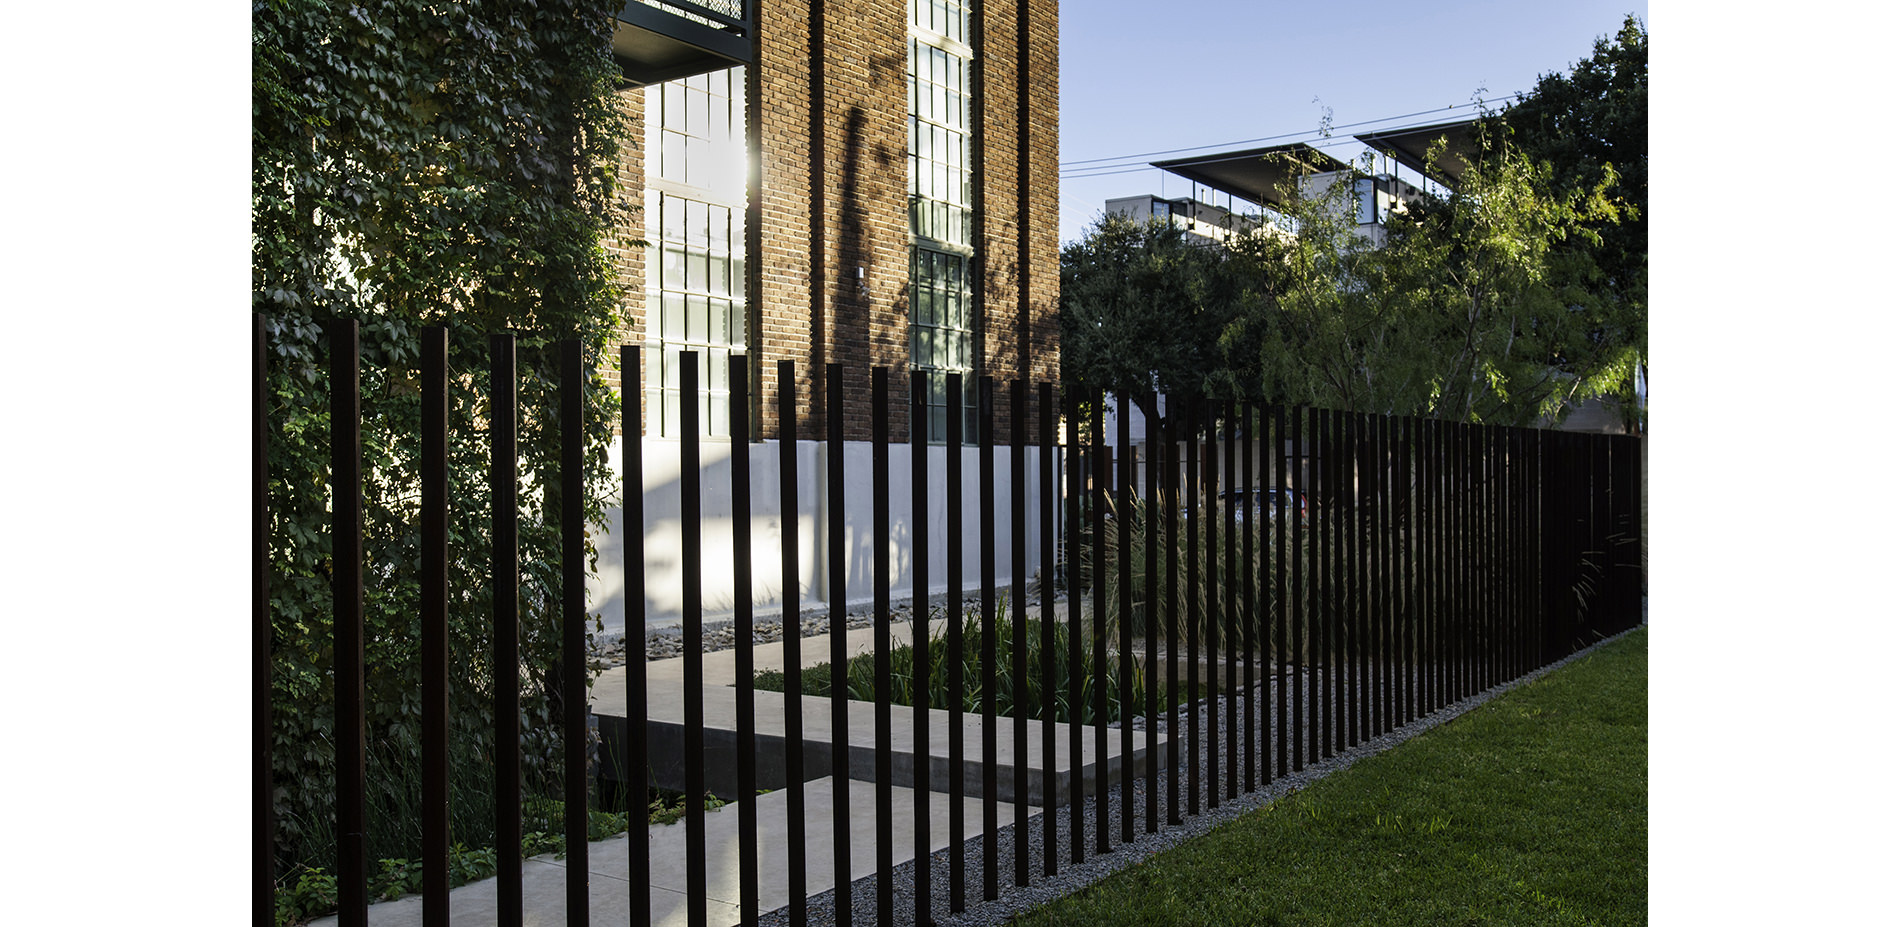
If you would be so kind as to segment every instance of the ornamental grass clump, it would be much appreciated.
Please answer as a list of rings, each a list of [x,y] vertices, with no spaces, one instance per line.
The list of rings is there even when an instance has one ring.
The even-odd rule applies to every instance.
[[[1133,655],[1132,706],[1122,705],[1120,656],[1111,650],[1105,674],[1096,674],[1086,634],[1079,642],[1084,648],[1079,707],[1071,704],[1069,656],[1073,641],[1068,624],[1052,621],[1055,644],[1053,677],[1044,677],[1043,620],[1026,618],[1028,661],[1025,691],[1016,691],[1013,678],[1016,630],[1006,604],[997,607],[1002,616],[995,621],[996,649],[994,680],[998,715],[1014,717],[1020,711],[1028,717],[1059,722],[1097,723],[1095,700],[1097,687],[1106,686],[1106,722],[1119,722],[1131,713],[1139,714],[1147,704],[1149,680],[1143,654]],[[963,644],[961,655],[963,690],[955,695],[966,714],[982,711],[982,620],[974,609],[966,614],[960,631]],[[929,639],[927,708],[947,710],[951,707],[950,670],[951,653],[947,635],[939,632]],[[902,643],[891,647],[889,683],[893,705],[915,706],[915,648]],[[875,701],[878,682],[874,654],[860,654],[846,664],[846,694],[853,700]],[[829,697],[833,689],[830,664],[819,664],[803,670],[799,689],[806,696]],[[754,688],[777,692],[786,691],[786,674],[775,669],[756,673]],[[1053,718],[1043,716],[1044,692],[1052,694],[1056,709]],[[1159,703],[1168,711],[1165,691],[1156,692]],[[1184,684],[1181,688],[1183,700],[1192,698]]]

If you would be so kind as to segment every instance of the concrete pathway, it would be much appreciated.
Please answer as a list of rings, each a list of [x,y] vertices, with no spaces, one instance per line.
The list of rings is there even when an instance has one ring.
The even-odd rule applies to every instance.
[[[652,923],[658,927],[682,927],[688,923],[686,828],[683,823],[648,827]],[[709,927],[730,927],[739,923],[738,806],[728,805],[707,814],[708,904]],[[621,924],[628,922],[629,845],[627,834],[590,844],[587,862],[590,923]],[[759,796],[760,905],[763,912],[788,905],[785,792]],[[832,781],[825,777],[805,783],[806,827],[804,854],[808,895],[834,888]],[[525,927],[558,927],[565,924],[567,862],[550,854],[523,862],[523,920]],[[498,879],[488,879],[450,891],[450,922],[477,925],[498,923]],[[875,803],[853,800],[851,811],[851,870],[854,881],[876,873]],[[370,905],[368,922],[375,927],[421,927],[422,897],[408,896],[400,900]],[[893,788],[895,862],[909,861],[914,843],[912,791]],[[950,847],[948,795],[931,794],[932,850]],[[982,834],[981,801],[967,800],[963,840]],[[311,927],[335,927],[335,916],[314,920]],[[1013,820],[1013,805],[999,805],[1001,820]],[[870,784],[854,782],[854,789],[869,794]]]
[[[786,701],[796,698],[800,711],[808,774],[830,774],[830,745],[834,742],[831,699],[753,691],[760,788],[782,786]],[[709,788],[726,795],[735,793],[739,689],[734,686],[736,654],[730,651],[704,655],[702,700]],[[1027,719],[1028,751],[1020,760],[1028,771],[1028,804],[1041,805],[1044,775],[1054,775],[1058,790],[1066,793],[1071,775],[1081,775],[1085,792],[1093,794],[1099,769],[1115,781],[1123,763],[1118,735],[1111,736],[1105,762],[1098,762],[1092,728],[1086,729],[1080,763],[1071,760],[1067,723],[1058,726],[1053,757],[1042,756],[1042,722]],[[647,663],[648,727],[655,756],[679,755],[686,708],[684,657]],[[867,781],[874,777],[876,748],[875,703],[848,700],[845,738],[850,745],[850,777]],[[618,742],[626,711],[626,668],[618,667],[602,673],[590,691],[590,711],[601,717],[602,730],[610,747]],[[933,709],[926,711],[931,789],[949,790],[951,713]],[[890,728],[894,783],[913,783],[915,708],[892,706]],[[966,712],[961,715],[963,751],[961,774],[967,794],[981,794],[983,716]],[[995,725],[1002,801],[1025,800],[1015,792],[1013,771],[1018,764],[1013,745],[1015,719],[998,716]],[[803,668],[830,662],[829,638],[806,638],[800,655]],[[872,652],[877,637],[875,627],[848,631],[845,648],[852,655]],[[783,668],[782,645],[763,645],[754,656],[757,670]],[[656,761],[652,774],[663,787],[682,788],[681,770]],[[911,641],[911,624],[893,623],[891,637],[900,644]],[[1131,759],[1139,773],[1146,769],[1145,734]],[[932,634],[943,632],[943,620],[932,622]]]
[[[851,869],[854,880],[876,872],[875,705],[854,701],[847,703],[851,785]],[[1099,767],[1115,782],[1122,763],[1119,734],[1112,737],[1106,758],[1096,757],[1093,729],[1086,730],[1079,765],[1070,757],[1068,724],[1059,726],[1054,756],[1044,758],[1040,722],[1029,720],[1029,752],[1020,759],[1029,771],[1029,805],[1041,805],[1043,775],[1055,775],[1058,789],[1066,796],[1070,776],[1081,774],[1085,790],[1093,793]],[[736,653],[728,651],[703,655],[703,698],[710,770],[731,777],[737,724]],[[739,924],[738,805],[730,804],[707,814],[709,923],[715,927]],[[653,924],[687,924],[686,827],[678,825],[648,827]],[[586,862],[592,922],[625,923],[630,899],[628,837],[623,835],[590,844]],[[774,910],[790,902],[786,871],[788,798],[782,789],[758,797],[761,912]],[[833,780],[826,774],[804,783],[806,892],[813,895],[833,888]],[[528,926],[565,924],[567,862],[550,854],[524,861],[523,920]],[[949,711],[928,711],[932,851],[950,847]],[[649,730],[681,729],[685,711],[685,657],[647,663]],[[982,716],[965,714],[962,720],[964,752],[964,840],[982,834]],[[456,924],[496,923],[498,882],[491,878],[450,891],[450,914]],[[590,691],[590,708],[603,724],[625,723],[626,669],[620,666],[602,673]],[[832,732],[830,699],[799,697],[807,757],[829,757]],[[1014,718],[996,719],[1000,821],[1014,818]],[[891,709],[892,783],[913,782],[913,709],[900,706]],[[914,848],[914,792],[893,784],[893,865],[911,861]],[[783,743],[786,695],[755,691],[756,731],[762,744]],[[420,895],[370,906],[370,923],[376,927],[406,927],[423,923]],[[821,636],[804,639],[800,662],[807,667],[831,661],[830,638]],[[847,632],[847,651],[854,655],[873,651],[877,629],[863,628]],[[760,645],[754,656],[757,670],[783,668],[783,644]],[[898,644],[910,642],[910,623],[894,623],[889,632]],[[1145,733],[1132,760],[1139,771],[1146,769]],[[312,921],[313,927],[333,927],[335,916]],[[930,630],[940,634],[945,622],[938,618]]]

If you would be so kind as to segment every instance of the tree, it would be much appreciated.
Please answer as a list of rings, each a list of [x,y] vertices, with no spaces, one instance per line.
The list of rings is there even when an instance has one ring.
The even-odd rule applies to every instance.
[[[487,335],[510,330],[520,337],[523,664],[530,775],[558,755],[558,698],[585,696],[557,690],[559,559],[556,341],[578,337],[588,354],[586,514],[597,525],[608,493],[604,464],[616,400],[599,376],[603,350],[620,322],[615,271],[604,245],[616,226],[614,155],[625,134],[607,33],[619,4],[597,0],[469,0],[449,6],[420,0],[260,0],[253,5],[253,305],[268,329],[274,762],[282,862],[328,865],[333,774],[327,461],[326,319],[355,319],[362,330],[365,597],[370,762],[371,856],[414,856],[401,783],[414,781],[419,727],[417,327],[444,324],[450,333],[450,609],[456,839],[485,840],[483,804],[494,765],[487,638]]]
[[[1222,363],[1219,338],[1249,296],[1251,281],[1235,251],[1191,242],[1183,230],[1157,221],[1143,224],[1119,215],[1104,215],[1081,241],[1064,246],[1061,257],[1061,300],[1059,312],[1064,388],[1071,396],[1093,397],[1107,391],[1126,397],[1152,419],[1158,415],[1147,392],[1205,394]]]
[[[1615,381],[1590,383],[1585,392],[1609,394],[1620,401],[1627,423],[1636,423],[1635,370],[1646,363],[1647,256],[1647,31],[1643,22],[1631,14],[1616,35],[1597,39],[1591,56],[1576,63],[1569,74],[1545,73],[1531,92],[1522,95],[1500,115],[1510,141],[1535,162],[1550,165],[1552,185],[1561,189],[1586,188],[1608,171],[1611,176],[1603,194],[1616,208],[1615,220],[1590,222],[1592,236],[1576,235],[1560,243],[1552,260],[1553,271],[1600,336],[1575,362],[1617,375]]]
[[[1458,189],[1389,215],[1378,243],[1357,224],[1353,193],[1357,172],[1341,172],[1327,188],[1309,191],[1296,181],[1285,193],[1280,221],[1218,245],[1193,246],[1179,230],[1107,217],[1063,253],[1064,379],[1084,390],[1109,389],[1140,397],[1152,382],[1164,391],[1467,421],[1525,424],[1560,413],[1569,399],[1621,376],[1631,354],[1578,305],[1573,274],[1558,262],[1590,252],[1562,250],[1574,238],[1589,239],[1619,214],[1607,197],[1608,171],[1589,187],[1557,186],[1548,164],[1535,164],[1508,143],[1492,137]]]
[[[1148,388],[1367,411],[1514,424],[1561,418],[1581,399],[1602,396],[1629,400],[1646,357],[1646,33],[1633,17],[1568,76],[1549,75],[1504,114],[1479,120],[1480,154],[1458,187],[1389,214],[1377,244],[1358,227],[1351,204],[1358,171],[1344,171],[1324,190],[1289,184],[1279,222],[1215,247],[1195,248],[1181,232],[1106,218],[1063,252],[1064,381],[1089,389],[1131,390],[1135,398]]]
[[[1487,156],[1473,166],[1458,189],[1389,215],[1379,244],[1358,227],[1350,202],[1354,173],[1342,173],[1328,189],[1308,195],[1290,188],[1283,211],[1293,229],[1257,236],[1247,245],[1265,284],[1261,298],[1249,301],[1223,333],[1224,372],[1235,389],[1276,401],[1330,408],[1522,425],[1557,412],[1575,384],[1555,363],[1588,338],[1547,266],[1554,247],[1606,210],[1600,190],[1552,190],[1547,169],[1533,164],[1506,143],[1487,144]]]

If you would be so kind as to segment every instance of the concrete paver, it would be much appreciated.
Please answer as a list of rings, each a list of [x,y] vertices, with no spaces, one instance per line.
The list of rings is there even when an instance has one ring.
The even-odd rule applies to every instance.
[[[829,745],[834,742],[831,699],[753,690],[755,736],[761,748],[761,787],[780,786],[782,762],[773,757],[784,750],[786,702],[798,701],[809,768],[829,770]],[[701,701],[711,786],[730,794],[736,755],[739,690],[734,684],[734,655],[731,651],[705,655]],[[1085,791],[1093,793],[1098,768],[1105,767],[1112,781],[1122,766],[1119,735],[1111,736],[1105,764],[1097,760],[1092,728],[1086,730],[1079,764],[1070,758],[1068,724],[1058,724],[1054,755],[1045,759],[1042,752],[1042,721],[1027,719],[1028,751],[1019,761],[1028,767],[1028,803],[1040,805],[1045,774],[1056,776],[1058,790],[1067,790],[1070,776],[1081,775]],[[647,710],[650,736],[676,742],[685,721],[684,657],[648,663]],[[847,701],[846,741],[850,744],[850,775],[856,779],[871,779],[877,747],[874,702]],[[932,789],[949,789],[951,712],[933,709],[926,711]],[[590,710],[611,719],[602,723],[612,729],[610,740],[619,737],[613,720],[625,717],[626,675],[624,666],[603,672],[590,692]],[[915,709],[896,705],[890,710],[894,782],[912,782]],[[964,783],[967,795],[982,787],[983,716],[966,712],[961,714]],[[1018,801],[1012,771],[1019,763],[1013,744],[1015,718],[996,718],[997,757],[1003,801]],[[807,667],[830,661],[830,650],[824,638],[807,639],[800,661]],[[873,627],[847,632],[847,651],[853,655],[870,652],[876,639]],[[781,647],[765,644],[755,656],[760,669],[778,669],[783,663]],[[656,768],[654,772],[662,786],[680,788],[677,768]],[[1145,733],[1131,759],[1138,773],[1147,769]],[[895,623],[890,633],[895,641],[910,641],[910,623]],[[941,632],[942,620],[933,622],[932,633]]]
[[[875,760],[875,705],[853,700],[846,705],[850,766],[851,873],[854,880],[876,873]],[[1029,750],[1019,761],[1029,768],[1029,804],[1040,805],[1043,775],[1054,775],[1064,795],[1078,768],[1090,793],[1099,767],[1114,780],[1121,766],[1119,735],[1112,737],[1105,762],[1098,762],[1092,730],[1086,731],[1079,763],[1071,762],[1068,725],[1059,726],[1054,755],[1043,757],[1040,721],[1028,720]],[[739,923],[738,805],[730,804],[707,814],[708,923],[720,927]],[[728,651],[704,655],[702,695],[710,766],[730,771],[737,724],[736,653]],[[687,924],[685,825],[648,827],[653,924]],[[789,903],[786,793],[782,789],[758,797],[761,910],[773,910]],[[588,857],[590,920],[601,923],[625,922],[630,897],[627,835],[590,844]],[[815,894],[833,888],[833,779],[823,776],[804,783],[806,893]],[[798,700],[808,757],[816,750],[828,755],[832,734],[831,700],[754,691],[757,734],[762,741],[783,743],[786,699]],[[523,912],[527,927],[565,924],[567,862],[548,855],[524,861]],[[950,712],[930,709],[927,714],[930,766],[929,824],[933,851],[949,847]],[[647,663],[650,725],[683,727],[686,697],[684,657]],[[964,840],[982,833],[982,716],[965,713],[961,721],[964,749]],[[450,916],[456,923],[494,923],[499,882],[490,878],[450,892]],[[898,706],[891,709],[892,782],[913,782],[913,709]],[[996,728],[1001,820],[1013,819],[1015,751],[1012,718],[998,717]],[[590,710],[618,721],[625,712],[626,672],[622,666],[601,674],[589,693]],[[894,865],[912,860],[914,792],[893,784]],[[376,927],[409,927],[423,922],[420,895],[370,906],[370,923]],[[805,638],[801,656],[804,667],[830,662],[829,638]],[[847,633],[847,651],[853,655],[872,652],[878,631],[863,627]],[[772,643],[754,651],[757,669],[782,669],[783,647]],[[896,643],[911,640],[910,623],[894,623],[889,632]],[[1145,734],[1131,762],[1146,769]],[[332,927],[335,917],[313,920],[314,927]],[[930,630],[941,633],[945,622],[939,618]]]
[[[710,927],[728,927],[739,923],[738,808],[735,803],[707,813],[707,907]],[[648,827],[652,924],[673,927],[688,924],[686,862],[688,856],[686,827],[682,824]],[[626,923],[629,900],[629,837],[623,835],[590,844],[587,864],[591,923]],[[762,912],[789,904],[786,834],[787,799],[782,791],[758,797],[760,898]],[[827,777],[804,783],[806,830],[804,852],[807,895],[834,888],[833,782]],[[565,923],[567,861],[548,855],[524,861],[523,916],[525,927],[557,927]],[[876,805],[870,783],[852,782],[850,871],[854,881],[876,873]],[[465,924],[496,923],[499,880],[488,879],[450,891],[450,921]],[[913,791],[893,786],[893,864],[910,861],[914,845]],[[371,927],[419,927],[422,923],[422,898],[412,896],[369,906]],[[932,852],[950,847],[948,795],[934,792],[929,798]],[[983,817],[981,800],[966,799],[962,840],[981,834]],[[1014,806],[999,804],[1000,819],[1011,820]],[[313,920],[312,927],[334,927],[336,917]]]

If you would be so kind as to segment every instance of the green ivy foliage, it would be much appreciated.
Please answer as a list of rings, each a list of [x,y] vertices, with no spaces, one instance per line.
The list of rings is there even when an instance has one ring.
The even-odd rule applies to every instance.
[[[617,399],[600,375],[622,315],[609,243],[621,216],[614,165],[628,133],[614,94],[620,76],[607,46],[616,3],[597,0],[257,0],[253,6],[253,307],[267,327],[274,763],[280,865],[334,868],[332,632],[327,319],[356,319],[361,333],[364,550],[371,858],[419,856],[417,773],[421,719],[419,652],[418,328],[441,325],[449,331],[449,605],[454,839],[491,843],[487,808],[493,773],[488,454],[488,338],[494,332],[518,336],[521,667],[524,785],[534,790],[558,780],[560,703],[559,676],[560,529],[557,341],[579,338],[587,355],[585,516],[599,526],[610,490],[606,456]]]

